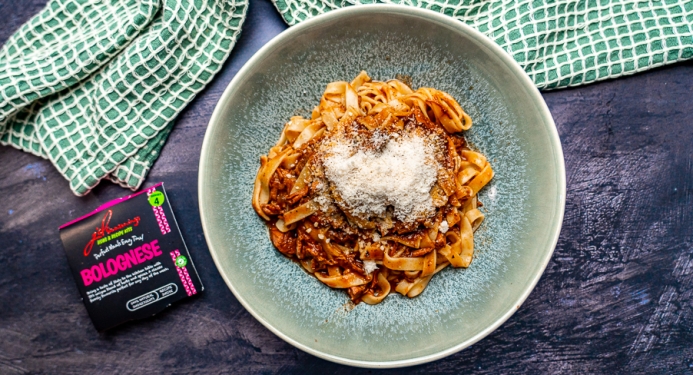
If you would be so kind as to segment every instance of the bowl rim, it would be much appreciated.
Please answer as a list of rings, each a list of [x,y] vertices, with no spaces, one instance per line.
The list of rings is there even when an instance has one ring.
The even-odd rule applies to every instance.
[[[216,267],[227,286],[241,304],[253,317],[274,334],[295,347],[320,358],[341,364],[366,368],[397,368],[426,363],[452,355],[472,345],[487,336],[510,318],[521,306],[536,286],[553,254],[560,234],[565,211],[566,183],[565,162],[561,142],[552,116],[541,94],[524,70],[507,52],[485,35],[468,25],[449,16],[425,9],[410,6],[390,4],[368,4],[370,5],[349,6],[324,13],[290,27],[274,37],[257,51],[234,76],[219,99],[210,118],[201,149],[201,153],[198,172],[198,202],[202,227],[209,250]],[[527,88],[533,102],[537,104],[540,115],[545,120],[556,163],[559,200],[555,219],[550,235],[551,248],[540,261],[540,271],[535,274],[528,285],[508,311],[504,313],[492,324],[470,338],[452,347],[430,354],[407,359],[391,361],[377,361],[357,360],[325,353],[298,342],[282,332],[260,317],[257,313],[237,291],[223,270],[215,248],[206,234],[209,226],[203,203],[206,199],[203,183],[200,172],[207,169],[207,160],[212,150],[210,149],[212,128],[219,122],[222,111],[220,104],[226,102],[239,85],[243,83],[243,78],[256,62],[261,60],[282,42],[318,24],[336,19],[366,14],[374,12],[418,16],[456,29],[479,42],[498,56],[501,60],[520,80],[522,85]]]

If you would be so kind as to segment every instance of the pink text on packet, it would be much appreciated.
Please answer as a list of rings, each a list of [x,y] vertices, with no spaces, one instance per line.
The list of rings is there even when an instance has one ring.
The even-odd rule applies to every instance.
[[[97,282],[117,274],[145,261],[153,259],[154,257],[163,255],[158,245],[158,240],[154,240],[150,242],[134,248],[124,253],[81,271],[80,271],[85,287],[94,282]]]

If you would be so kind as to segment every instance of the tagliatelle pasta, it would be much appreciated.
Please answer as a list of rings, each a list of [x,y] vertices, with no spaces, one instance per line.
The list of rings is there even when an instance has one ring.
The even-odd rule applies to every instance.
[[[469,148],[462,132],[471,128],[472,120],[449,94],[432,88],[414,90],[399,80],[383,82],[373,81],[364,71],[351,82],[333,82],[328,84],[310,119],[295,116],[286,124],[278,142],[262,157],[254,188],[252,202],[254,209],[268,224],[271,242],[281,253],[300,264],[305,270],[329,287],[346,289],[353,303],[378,304],[393,291],[411,298],[422,293],[433,276],[449,265],[466,268],[472,262],[474,251],[473,233],[485,218],[476,195],[493,177],[493,170],[485,156]]]

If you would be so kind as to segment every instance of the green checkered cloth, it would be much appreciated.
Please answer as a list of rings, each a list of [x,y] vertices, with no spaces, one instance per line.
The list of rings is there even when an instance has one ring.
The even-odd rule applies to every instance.
[[[246,0],[50,0],[45,9],[20,28],[0,50],[0,142],[50,160],[67,180],[76,195],[85,195],[105,177],[134,191],[141,185],[170,133],[175,118],[220,69],[238,38],[248,5]]]
[[[488,36],[509,53],[525,70],[539,89],[552,89],[576,86],[638,72],[693,57],[693,0],[492,0],[488,1],[466,0],[272,0],[286,22],[292,25],[337,8],[359,4],[386,3],[402,4],[424,8],[445,14],[466,23]]]

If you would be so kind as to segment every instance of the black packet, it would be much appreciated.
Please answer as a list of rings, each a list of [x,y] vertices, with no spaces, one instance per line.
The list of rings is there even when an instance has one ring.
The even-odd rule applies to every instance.
[[[90,317],[97,330],[101,331],[111,328],[127,321],[149,317],[163,310],[174,302],[196,294],[204,290],[175,219],[162,182],[135,194],[108,202],[87,215],[62,225],[59,230],[61,239],[76,283]]]

